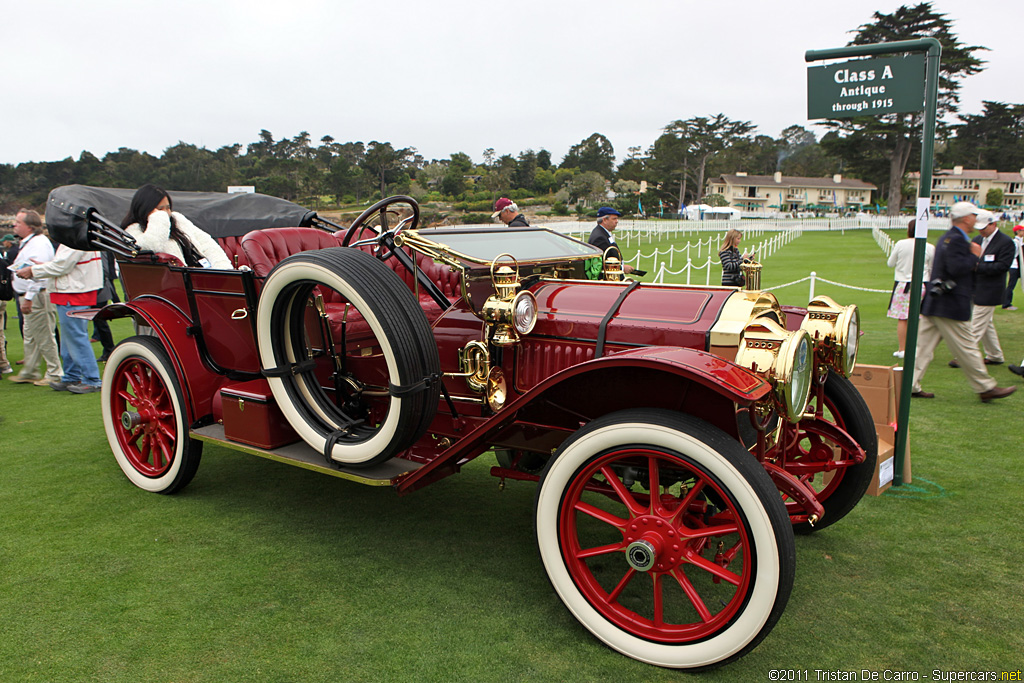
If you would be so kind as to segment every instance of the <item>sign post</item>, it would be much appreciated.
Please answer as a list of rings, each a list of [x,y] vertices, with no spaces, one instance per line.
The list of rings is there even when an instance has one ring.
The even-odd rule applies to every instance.
[[[895,58],[858,59],[845,63],[808,67],[808,118],[847,118],[857,116],[912,112],[924,109],[922,144],[921,178],[916,213],[914,261],[904,367],[911,370],[903,375],[896,430],[894,486],[902,486],[916,349],[933,168],[934,143],[937,112],[938,75],[941,45],[934,37],[821,50],[810,50],[805,53],[805,62],[883,55],[903,55]]]

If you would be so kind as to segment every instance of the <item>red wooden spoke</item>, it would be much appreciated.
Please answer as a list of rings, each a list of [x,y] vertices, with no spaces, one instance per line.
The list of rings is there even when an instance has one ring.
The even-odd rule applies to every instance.
[[[611,604],[615,602],[620,594],[637,574],[636,570],[629,568],[612,592],[608,594],[607,603]]]
[[[724,580],[733,585],[739,585],[742,577],[727,569],[694,553],[688,551],[684,554],[688,562]]]
[[[575,557],[578,559],[584,559],[617,552],[621,552],[623,547],[622,543],[615,543],[582,550],[582,549],[575,553]]]
[[[618,517],[613,514],[588,503],[581,501],[577,501],[574,506],[575,509],[598,520],[620,529],[624,527],[629,521]]]
[[[692,605],[704,623],[709,622],[713,616],[703,600],[697,591],[683,571],[682,567],[676,567],[670,572],[683,590]]]
[[[630,513],[634,516],[642,515],[647,511],[646,506],[639,504],[620,480],[617,474],[609,467],[603,467],[599,470],[604,476],[607,482],[613,489],[623,504],[629,509]]]

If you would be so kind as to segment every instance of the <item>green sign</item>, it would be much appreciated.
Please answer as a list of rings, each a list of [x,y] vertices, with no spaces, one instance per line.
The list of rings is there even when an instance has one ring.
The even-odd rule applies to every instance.
[[[899,57],[862,59],[838,64],[808,66],[808,119],[826,118],[831,119],[920,111],[924,109],[925,57],[924,53],[912,53]]]

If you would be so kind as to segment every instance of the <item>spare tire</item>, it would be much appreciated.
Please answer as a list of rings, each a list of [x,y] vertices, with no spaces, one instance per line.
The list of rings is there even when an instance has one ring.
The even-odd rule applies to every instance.
[[[368,466],[393,457],[413,444],[429,427],[437,410],[441,378],[439,356],[430,326],[416,299],[399,276],[375,258],[361,250],[336,248],[298,253],[281,261],[268,275],[260,294],[256,324],[261,364],[279,408],[303,440],[331,460],[350,466]],[[352,360],[376,362],[379,373],[346,372],[343,383],[356,390],[358,401],[374,394],[367,402],[375,406],[360,417],[352,414],[350,399],[347,410],[333,400],[321,382],[327,372],[322,362],[317,369],[316,353],[307,340],[307,303],[316,290],[322,292],[331,289],[360,314],[355,317],[349,309],[348,320],[361,317],[364,330],[368,326],[374,338],[371,355]],[[376,386],[376,391],[359,392],[366,385]],[[386,373],[388,389],[380,385]]]

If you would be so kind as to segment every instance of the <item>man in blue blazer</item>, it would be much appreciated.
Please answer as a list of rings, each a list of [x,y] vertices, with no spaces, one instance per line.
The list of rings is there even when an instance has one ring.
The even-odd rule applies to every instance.
[[[613,232],[617,226],[621,213],[613,208],[609,207],[600,207],[597,214],[597,224],[589,236],[588,243],[599,248],[603,253],[611,247],[616,246],[617,256],[621,261],[622,256],[614,237]],[[628,274],[634,271],[633,265],[623,264],[624,272]]]
[[[919,398],[934,398],[934,393],[922,391],[921,380],[934,356],[939,341],[944,340],[959,363],[971,386],[983,402],[1008,396],[1015,391],[1016,387],[998,387],[996,381],[987,373],[971,324],[976,271],[982,251],[981,244],[971,243],[968,233],[973,232],[980,208],[968,202],[957,202],[950,210],[952,226],[940,239],[936,247],[931,275],[932,279],[921,307],[913,381],[912,396]]]

